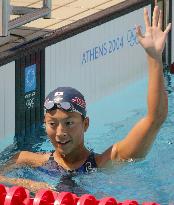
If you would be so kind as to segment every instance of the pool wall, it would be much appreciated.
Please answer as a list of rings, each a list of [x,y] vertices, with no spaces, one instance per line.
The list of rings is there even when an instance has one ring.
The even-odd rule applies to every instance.
[[[35,142],[42,133],[41,124],[42,126],[44,113],[43,106],[44,99],[48,92],[58,86],[67,85],[75,87],[83,92],[86,97],[88,103],[94,102],[102,97],[110,94],[114,91],[145,75],[147,66],[144,52],[138,43],[135,34],[135,22],[141,25],[144,31],[143,14],[143,7],[148,5],[149,13],[154,2],[150,0],[128,0],[111,7],[56,30],[45,35],[14,47],[0,54],[0,78],[1,79],[0,93],[2,93],[0,101],[0,108],[3,117],[0,122],[0,141],[8,141],[15,136],[19,147],[31,147],[30,142]],[[1,145],[1,150],[5,147]]]
[[[172,51],[171,50],[172,56],[172,61],[170,62],[174,63],[174,24],[173,26],[174,20],[174,13],[173,15],[174,11],[174,1],[172,4],[172,0],[170,2],[170,8],[172,8],[172,10],[170,10],[170,14],[172,21],[172,29],[171,36],[172,34],[171,43],[171,49]]]
[[[164,58],[164,60],[167,66],[169,66],[171,73],[174,73],[174,28],[172,24],[171,32],[169,32],[165,49]],[[164,17],[164,22],[163,22],[165,27],[170,23],[172,23],[173,25],[174,19],[174,14],[173,16],[174,8],[174,3],[173,5],[172,0],[164,0],[162,1],[163,5],[165,18]]]
[[[1,117],[0,124],[0,140],[2,147],[4,147],[11,143],[15,134],[15,63],[14,61],[12,62],[7,64],[0,67],[0,113]],[[1,147],[0,145],[0,149],[1,151]]]
[[[45,68],[45,89],[46,95],[53,89],[59,86],[72,86],[82,91],[86,97],[88,103],[94,102],[102,97],[110,94],[122,86],[125,86],[129,83],[144,76],[147,70],[147,65],[144,51],[139,44],[135,32],[135,22],[141,26],[143,31],[145,30],[143,21],[143,7],[133,12],[128,13],[110,21],[92,28],[72,37],[57,43],[46,48],[45,59],[46,64]],[[151,11],[151,6],[147,6],[150,13]]]

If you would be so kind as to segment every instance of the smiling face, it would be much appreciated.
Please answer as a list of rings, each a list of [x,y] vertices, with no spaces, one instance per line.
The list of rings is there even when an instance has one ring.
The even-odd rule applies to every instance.
[[[87,129],[89,124],[89,120],[88,118],[82,119],[82,117],[80,114],[73,112],[68,112],[58,109],[45,113],[45,117],[46,131],[53,145],[58,153],[62,155],[67,155],[82,149],[84,148],[84,133]]]

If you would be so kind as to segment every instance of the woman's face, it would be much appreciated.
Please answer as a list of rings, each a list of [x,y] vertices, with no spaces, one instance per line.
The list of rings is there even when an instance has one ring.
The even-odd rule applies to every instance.
[[[68,112],[58,109],[45,113],[45,117],[46,131],[53,145],[58,153],[65,155],[69,154],[78,149],[82,146],[84,146],[84,133],[87,129],[89,125],[89,119],[87,118],[83,119],[81,115],[75,112]]]

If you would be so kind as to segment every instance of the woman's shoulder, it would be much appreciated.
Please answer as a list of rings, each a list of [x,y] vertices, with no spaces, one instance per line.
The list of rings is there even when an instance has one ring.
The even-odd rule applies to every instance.
[[[98,168],[101,168],[107,166],[108,163],[111,162],[111,157],[112,147],[109,148],[102,153],[100,154],[96,154],[95,156],[95,160]]]
[[[42,165],[47,161],[48,161],[49,158],[51,153],[35,152],[26,151],[22,151],[18,153],[17,153],[15,157],[16,159],[16,164],[27,165],[34,167],[37,167]]]

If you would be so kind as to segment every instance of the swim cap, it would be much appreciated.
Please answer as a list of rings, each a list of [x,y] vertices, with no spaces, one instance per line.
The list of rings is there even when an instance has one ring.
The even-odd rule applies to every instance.
[[[45,100],[44,107],[47,110],[45,111],[49,111],[55,109],[61,109],[70,112],[75,112],[79,113],[83,116],[86,117],[86,103],[83,95],[77,90],[71,87],[59,87],[49,93]]]

